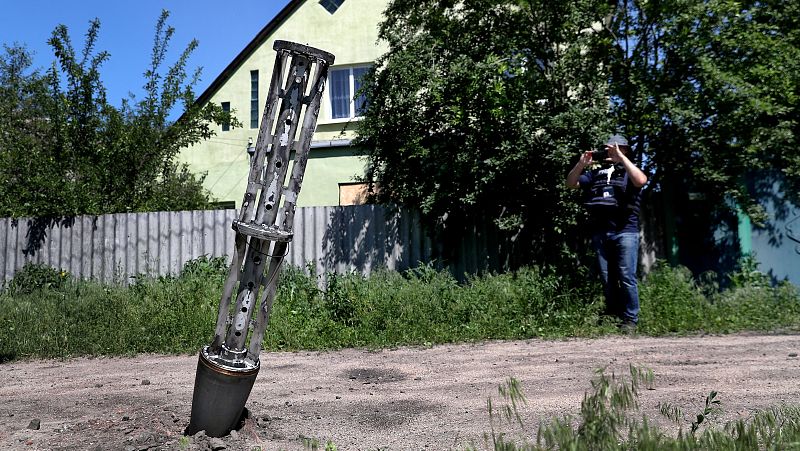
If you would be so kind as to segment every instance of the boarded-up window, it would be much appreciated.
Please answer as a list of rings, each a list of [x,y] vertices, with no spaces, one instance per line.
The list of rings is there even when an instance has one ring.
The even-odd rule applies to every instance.
[[[348,182],[344,183],[339,183],[339,205],[362,205],[367,203],[369,192],[369,184],[357,182]]]

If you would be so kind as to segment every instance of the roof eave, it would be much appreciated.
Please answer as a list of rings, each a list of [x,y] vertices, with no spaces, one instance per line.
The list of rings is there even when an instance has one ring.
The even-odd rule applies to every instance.
[[[195,105],[200,105],[205,104],[228,79],[244,62],[253,52],[269,38],[272,34],[297,8],[303,4],[305,0],[291,0],[251,41],[214,80],[195,101]]]

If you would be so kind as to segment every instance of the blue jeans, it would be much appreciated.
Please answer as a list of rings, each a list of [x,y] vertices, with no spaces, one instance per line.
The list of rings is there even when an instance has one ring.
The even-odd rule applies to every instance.
[[[600,274],[606,301],[606,313],[619,317],[622,321],[637,323],[639,311],[639,299],[636,273],[638,264],[639,234],[634,232],[617,233],[609,232],[593,235],[593,246],[597,252]]]

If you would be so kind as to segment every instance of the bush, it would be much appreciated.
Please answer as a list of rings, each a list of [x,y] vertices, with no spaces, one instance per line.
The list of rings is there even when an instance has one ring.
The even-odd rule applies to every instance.
[[[325,349],[345,347],[378,347],[495,339],[585,337],[617,332],[613,325],[599,321],[603,303],[599,283],[576,276],[559,274],[547,268],[530,267],[512,273],[478,275],[460,284],[447,272],[424,266],[401,273],[381,269],[366,277],[356,274],[328,275],[323,287],[314,271],[285,266],[278,284],[276,297],[263,344],[269,350]],[[195,352],[212,338],[226,272],[225,260],[203,256],[186,264],[179,277],[139,277],[128,287],[71,279],[66,273],[34,265],[22,271],[0,295],[0,359],[27,356],[47,357],[86,354],[125,354],[143,352]],[[738,286],[707,293],[686,269],[660,265],[640,284],[642,309],[639,332],[651,335],[795,329],[800,326],[800,294],[795,286],[786,283],[775,286]],[[34,293],[17,287],[39,287]],[[23,336],[15,331],[28,331]]]
[[[37,290],[62,290],[67,281],[72,279],[71,274],[66,271],[60,269],[56,269],[45,264],[28,262],[22,267],[6,285],[6,290],[15,295],[24,294],[29,294]]]
[[[800,327],[800,292],[797,287],[786,281],[771,287],[762,273],[757,274],[745,263],[743,273],[728,275],[737,282],[722,291],[709,288],[719,286],[707,275],[701,275],[702,284],[693,278],[690,271],[684,267],[672,267],[662,264],[657,265],[640,286],[641,311],[640,316],[640,332],[652,335],[698,333],[696,332],[729,333],[748,330],[755,331],[764,331],[780,329],[795,329]]]
[[[185,263],[180,273],[180,277],[187,278],[191,278],[195,277],[200,278],[207,277],[214,278],[218,278],[227,276],[229,269],[229,265],[225,256],[215,257],[210,257],[206,254],[190,260]]]

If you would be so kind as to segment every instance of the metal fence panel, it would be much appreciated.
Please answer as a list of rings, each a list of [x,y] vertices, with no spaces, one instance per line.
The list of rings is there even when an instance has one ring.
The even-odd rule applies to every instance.
[[[138,274],[163,275],[178,273],[185,262],[203,255],[211,257],[228,256],[233,250],[234,234],[229,225],[239,215],[236,209],[199,211],[137,213],[84,216],[58,220],[36,219],[0,219],[0,280],[6,282],[28,262],[39,263],[67,271],[78,277],[109,282],[126,282]],[[304,268],[310,261],[320,275],[330,272],[358,272],[366,275],[380,267],[403,270],[429,260],[433,254],[431,242],[420,226],[417,215],[411,212],[373,205],[340,207],[299,207],[295,220],[295,235],[287,256],[287,262]]]
[[[238,210],[207,210],[203,211],[134,213],[76,217],[56,220],[0,218],[0,284],[9,281],[27,262],[42,263],[82,278],[125,283],[138,274],[158,276],[178,273],[186,261],[205,255],[211,257],[228,256],[233,252],[234,234],[230,226],[238,214]],[[286,262],[299,267],[313,266],[318,274],[355,272],[366,275],[380,267],[400,271],[433,261],[436,255],[434,245],[421,225],[417,212],[375,205],[297,208],[293,236]],[[753,228],[753,248],[762,264],[761,269],[780,279],[786,278],[797,284],[800,249],[800,210],[790,206],[778,214],[775,205],[769,204],[772,228],[763,230]],[[508,263],[503,239],[487,223],[475,226],[471,237],[460,243],[460,255],[457,261],[450,262],[449,269],[458,278],[484,270],[500,270]],[[642,264],[647,272],[659,251],[656,238],[659,232],[652,221],[644,221]]]

